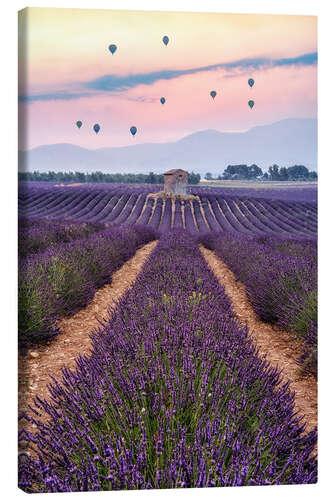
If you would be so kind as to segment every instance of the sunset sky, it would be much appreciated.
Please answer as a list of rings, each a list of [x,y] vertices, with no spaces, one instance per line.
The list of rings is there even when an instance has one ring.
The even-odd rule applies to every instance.
[[[70,143],[89,148],[120,146],[149,142],[165,142],[178,139],[197,130],[214,129],[225,132],[243,131],[257,125],[263,125],[287,118],[312,118],[317,116],[317,18],[310,16],[295,16],[195,13],[29,8],[19,14],[20,60],[19,105],[22,121],[20,133],[20,149],[29,149],[43,144]],[[128,130],[133,124],[139,129],[134,139]],[[113,56],[108,49],[109,44],[116,44],[118,48]],[[95,123],[100,124],[101,130],[97,135],[91,130]],[[252,111],[248,106],[248,99],[253,99],[256,103]],[[162,41],[163,35],[169,35],[169,43],[166,47]],[[254,78],[255,84],[251,89],[247,82],[250,77]],[[79,131],[75,124],[80,119],[84,124]],[[211,89],[218,93],[214,101],[210,96]],[[164,105],[159,102],[162,95],[167,99]]]

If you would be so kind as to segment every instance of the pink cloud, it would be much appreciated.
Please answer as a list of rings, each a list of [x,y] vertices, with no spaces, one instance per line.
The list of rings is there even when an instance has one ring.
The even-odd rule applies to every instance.
[[[223,131],[245,130],[257,125],[268,123],[289,117],[305,117],[316,116],[317,108],[317,91],[316,66],[296,68],[275,68],[268,70],[229,78],[222,70],[189,75],[167,81],[159,81],[150,86],[141,85],[118,96],[105,94],[94,97],[71,100],[43,101],[20,105],[26,107],[28,131],[26,144],[21,144],[22,149],[46,143],[69,142],[92,148],[133,144],[133,138],[128,131],[131,125],[137,126],[138,132],[134,139],[137,143],[153,141],[161,142],[178,139],[187,134],[199,130],[211,128]],[[97,136],[92,130],[93,123],[99,123],[102,129]],[[255,79],[255,86],[251,89],[247,83],[249,75]],[[253,99],[256,103],[252,110],[247,106],[248,99]],[[83,126],[79,131],[75,125],[76,120],[83,121]],[[210,90],[216,90],[217,95],[214,101],[210,95]],[[167,99],[163,106],[159,100],[162,95]]]

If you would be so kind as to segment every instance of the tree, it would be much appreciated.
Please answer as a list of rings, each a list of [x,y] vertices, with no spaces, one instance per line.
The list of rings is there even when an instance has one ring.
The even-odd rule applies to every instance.
[[[151,171],[148,175],[147,180],[147,182],[151,184],[155,184],[156,180],[155,178],[155,174],[152,172]]]
[[[84,183],[86,181],[86,177],[84,173],[80,172],[75,172],[75,175],[77,182]]]
[[[209,172],[208,171],[205,175],[205,179],[208,180],[212,180],[213,178],[212,174]]]
[[[260,177],[263,175],[262,169],[255,164],[253,164],[249,167],[248,168],[248,178],[253,179]]]
[[[318,179],[318,175],[317,172],[313,171],[310,171],[309,174],[308,179],[311,180],[316,180]]]
[[[200,182],[201,177],[200,174],[195,174],[194,172],[190,172],[189,175],[188,180],[189,184],[199,184]],[[163,178],[162,181],[161,183],[163,183]]]
[[[228,169],[225,169],[222,175],[222,179],[225,180],[227,180],[231,179],[231,174],[226,170]]]
[[[307,179],[309,175],[309,171],[308,170],[305,166],[301,165],[295,165],[293,166],[288,168],[288,176],[289,180],[294,180]]]
[[[270,166],[268,172],[269,172],[269,176],[270,180],[280,180],[279,170],[279,166],[275,164],[272,166]]]
[[[288,169],[285,167],[281,167],[280,170],[279,174],[280,180],[285,181],[289,180],[288,179]]]
[[[224,170],[223,175],[223,179],[227,180],[228,179],[254,179],[260,177],[263,173],[260,167],[254,164],[248,166],[245,164],[240,164],[238,165],[228,165],[226,169]]]

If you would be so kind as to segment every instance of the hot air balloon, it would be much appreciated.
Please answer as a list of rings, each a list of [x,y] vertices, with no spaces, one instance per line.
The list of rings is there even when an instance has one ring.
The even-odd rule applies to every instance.
[[[98,133],[100,129],[100,125],[99,124],[95,124],[93,127],[93,131],[94,130],[96,134]]]
[[[116,52],[117,48],[118,47],[114,44],[110,44],[112,45],[109,45],[109,51],[110,51],[112,55]]]
[[[215,90],[212,90],[210,93],[211,96],[214,100],[217,94]]]
[[[162,39],[163,43],[167,46],[168,42],[169,44],[169,40],[168,36],[164,36]]]
[[[254,105],[255,104],[253,100],[249,100],[248,103],[249,107],[252,109]]]
[[[248,83],[251,88],[254,84],[255,83],[253,78],[249,78],[251,79],[248,79]]]
[[[82,125],[82,121],[77,121],[76,124],[79,129],[80,129]]]
[[[130,131],[133,136],[135,136],[136,132],[137,132],[137,128],[135,126],[131,126],[133,127],[130,127]]]
[[[166,101],[167,100],[163,97],[161,97],[160,100],[161,104],[164,104]]]

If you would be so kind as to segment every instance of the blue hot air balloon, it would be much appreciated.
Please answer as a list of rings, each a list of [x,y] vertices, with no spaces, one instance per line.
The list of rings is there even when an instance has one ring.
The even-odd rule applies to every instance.
[[[248,83],[251,88],[254,84],[255,83],[253,78],[249,78],[251,79],[248,79]]]
[[[211,96],[214,100],[215,98],[217,94],[218,93],[214,90],[213,89],[210,93]]]
[[[137,128],[135,126],[131,126],[133,127],[130,127],[130,131],[133,136],[135,136],[136,132],[137,132]]]
[[[164,36],[162,39],[163,43],[167,46],[168,42],[169,44],[169,40],[168,36]]]
[[[249,107],[252,109],[254,105],[255,104],[253,100],[249,100],[248,103]]]
[[[96,134],[98,133],[100,129],[100,125],[99,124],[95,124],[93,127],[93,131],[94,130]]]
[[[114,44],[110,44],[112,45],[109,45],[109,51],[110,51],[112,55],[116,52],[117,48],[118,47]]]
[[[76,124],[79,129],[80,129],[82,125],[82,121],[77,121]]]
[[[160,100],[161,104],[164,104],[166,101],[167,100],[163,97],[161,97]]]

